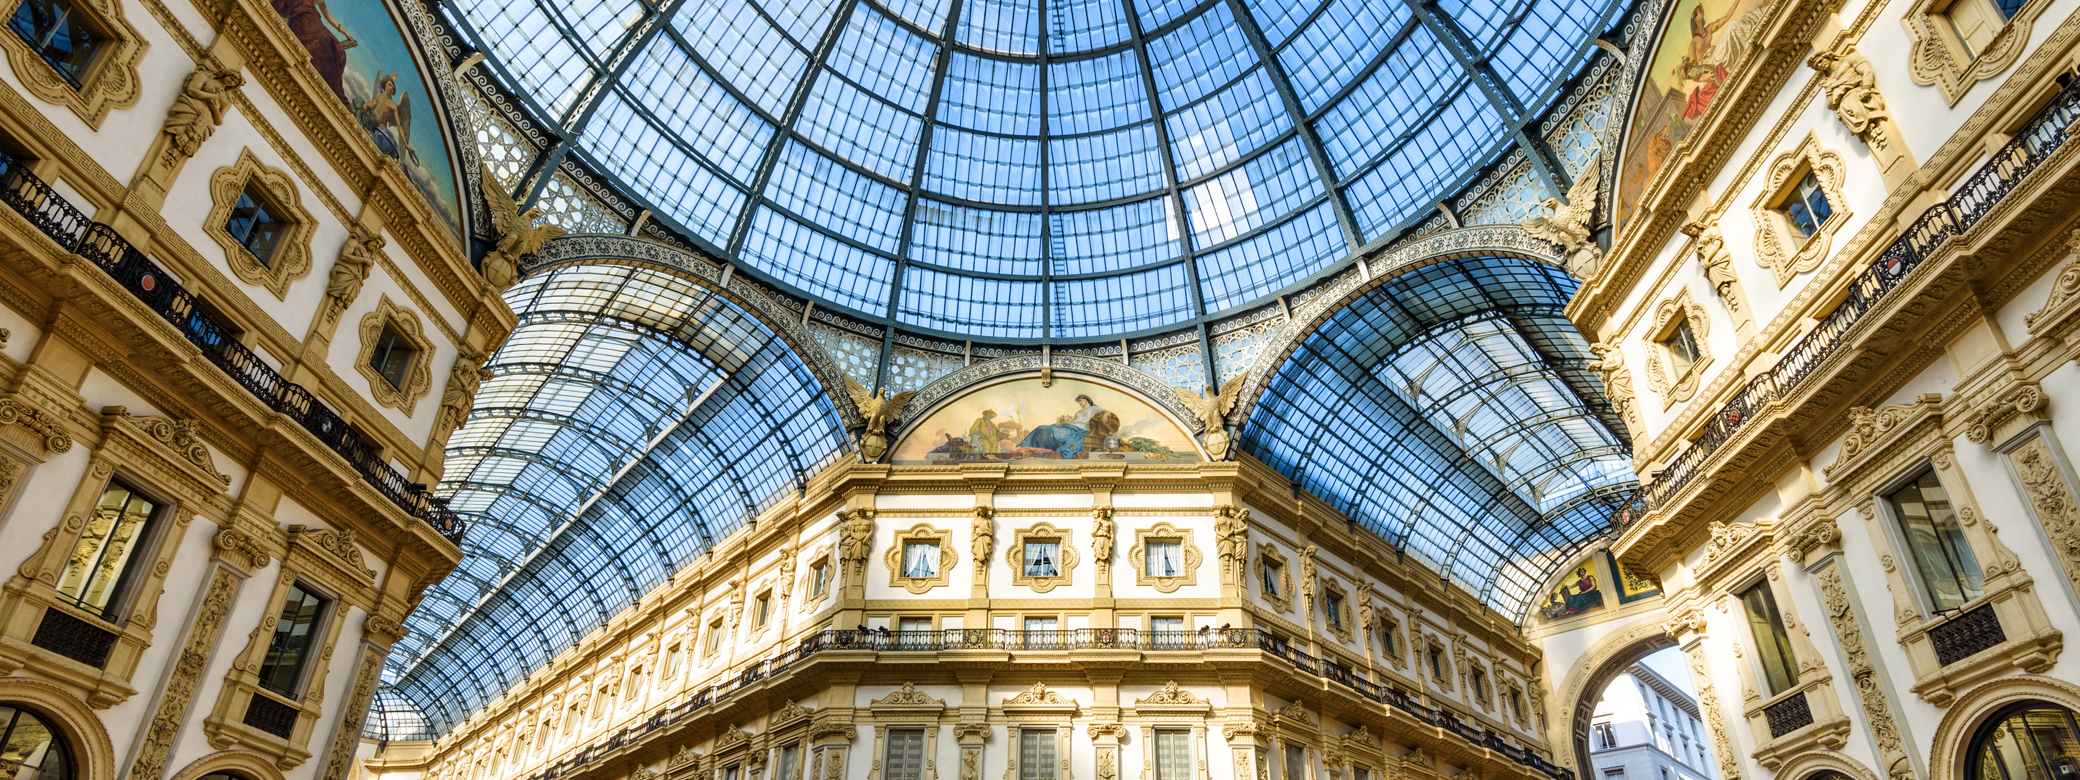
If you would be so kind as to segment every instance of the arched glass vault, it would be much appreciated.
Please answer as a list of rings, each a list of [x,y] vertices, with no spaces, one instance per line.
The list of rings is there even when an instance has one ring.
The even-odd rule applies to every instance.
[[[447,579],[429,589],[408,622],[411,633],[393,647],[384,676],[390,711],[407,711],[396,699],[416,704],[426,724],[408,731],[442,733],[565,649],[806,479],[850,450],[832,399],[797,355],[769,329],[733,304],[671,272],[647,266],[588,265],[534,274],[506,294],[520,324],[492,360],[468,422],[448,442],[445,479],[436,491],[472,523],[463,562]]]
[[[1607,529],[1612,510],[1637,489],[1624,430],[1601,392],[1586,345],[1560,310],[1577,284],[1557,268],[1516,258],[1490,257],[1440,262],[1389,279],[1322,322],[1280,365],[1244,426],[1242,447],[1350,517],[1474,594],[1504,615],[1520,616],[1551,571]]]
[[[1549,192],[1564,193],[1568,177],[1535,128],[1597,51],[1592,42],[1631,4],[1626,0],[611,0],[457,0],[437,6],[539,124],[561,137],[521,186],[523,199],[538,194],[548,171],[573,156],[664,225],[765,282],[852,317],[948,339],[1089,341],[1187,328],[1266,300],[1404,234],[1510,150],[1522,151]]]

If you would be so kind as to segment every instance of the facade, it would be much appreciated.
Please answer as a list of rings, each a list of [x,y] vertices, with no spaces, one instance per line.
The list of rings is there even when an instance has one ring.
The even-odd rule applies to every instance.
[[[1711,780],[1715,777],[1707,747],[1708,741],[1696,700],[1673,683],[1643,665],[1635,664],[1609,686],[1596,706],[1590,729],[1591,777],[1613,780],[1644,778],[1655,780]]]

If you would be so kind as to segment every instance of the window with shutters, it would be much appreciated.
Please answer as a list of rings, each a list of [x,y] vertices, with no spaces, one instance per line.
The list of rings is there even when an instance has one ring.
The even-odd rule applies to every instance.
[[[1019,750],[1018,780],[1054,780],[1057,776],[1057,735],[1055,729],[1025,729],[1020,731]]]
[[[922,729],[891,729],[887,734],[886,752],[883,764],[883,780],[921,780],[922,774],[925,735]]]
[[[1157,775],[1156,780],[1192,780],[1192,766],[1190,738],[1190,732],[1182,729],[1172,729],[1155,731],[1157,760],[1156,765]]]

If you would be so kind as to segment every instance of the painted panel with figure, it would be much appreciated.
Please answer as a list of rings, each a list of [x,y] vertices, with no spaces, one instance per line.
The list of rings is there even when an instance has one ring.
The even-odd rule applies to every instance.
[[[381,0],[270,0],[292,33],[310,54],[311,63],[327,87],[346,106],[380,151],[393,158],[433,211],[445,232],[460,246],[463,232],[455,173],[436,103],[413,55],[402,25]]]
[[[1613,220],[1616,229],[1622,232],[1637,209],[1643,193],[1716,98],[1732,71],[1746,56],[1757,28],[1767,14],[1768,0],[1675,0],[1671,15],[1641,78],[1641,91],[1626,129],[1624,158],[1620,170]]]
[[[1549,621],[1573,617],[1604,606],[1604,598],[1592,560],[1583,560],[1574,569],[1571,574],[1565,575],[1540,606],[1539,613],[1542,618]]]
[[[899,464],[928,464],[1068,460],[1100,460],[1134,462],[1198,462],[1202,459],[1192,439],[1180,426],[1143,399],[1106,384],[1059,377],[1048,388],[1036,377],[1005,381],[969,391],[944,404],[913,425],[894,450],[890,461]]]

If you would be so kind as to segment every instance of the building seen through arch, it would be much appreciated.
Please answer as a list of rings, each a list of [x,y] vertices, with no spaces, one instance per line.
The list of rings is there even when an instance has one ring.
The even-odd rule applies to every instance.
[[[2043,780],[2080,779],[2080,674],[2064,640],[2080,627],[2080,475],[2068,456],[2080,367],[2080,0],[169,0],[17,0],[0,43],[0,555],[0,773],[27,780]]]

